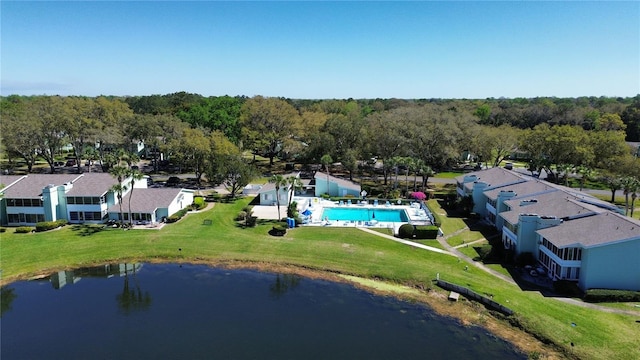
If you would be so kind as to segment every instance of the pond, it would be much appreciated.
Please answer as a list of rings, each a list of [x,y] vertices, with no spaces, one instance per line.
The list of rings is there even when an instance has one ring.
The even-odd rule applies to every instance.
[[[17,282],[2,288],[1,345],[2,359],[85,359],[90,358],[145,359],[192,359],[196,358],[249,359],[469,359],[527,359],[511,345],[476,327],[464,327],[455,320],[437,315],[426,307],[386,297],[375,296],[349,285],[305,278],[296,275],[264,273],[251,270],[229,270],[198,265],[154,264],[115,264],[58,273],[42,280]]]

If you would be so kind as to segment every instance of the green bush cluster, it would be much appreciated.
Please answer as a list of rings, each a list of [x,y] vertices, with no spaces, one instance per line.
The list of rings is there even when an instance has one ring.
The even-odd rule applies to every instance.
[[[439,230],[439,226],[429,225],[418,225],[420,226],[415,226],[414,232],[415,238],[420,239],[436,239],[438,235]]]
[[[247,217],[247,212],[245,211],[240,211],[237,216],[236,215],[235,221],[245,221]]]
[[[64,219],[58,219],[60,220],[52,221],[38,222],[35,227],[35,231],[40,232],[51,230],[68,224],[68,221]]]
[[[200,210],[204,209],[207,205],[204,198],[200,196],[196,196],[198,197],[194,197],[192,207],[195,210]]]
[[[400,226],[398,232],[398,236],[402,238],[419,239],[436,239],[438,235],[439,229],[437,226],[429,225],[419,225],[415,226],[410,224],[404,224]]]
[[[168,223],[174,223],[181,219],[187,213],[189,209],[188,208],[184,208],[172,215],[167,218],[166,221]]]
[[[284,236],[286,233],[288,226],[286,222],[281,222],[274,224],[272,228],[269,232],[270,235],[275,236]]]
[[[3,227],[1,228],[0,229],[0,233],[2,233],[6,232],[7,229]]]
[[[603,289],[590,289],[586,291],[584,298],[585,301],[594,303],[597,302],[640,302],[640,291],[615,290]]]
[[[414,230],[414,225],[410,224],[404,224],[399,227],[398,233],[398,237],[405,239],[412,238],[413,238]]]
[[[19,234],[24,233],[29,233],[33,231],[34,229],[31,227],[26,226],[22,226],[15,229],[15,233]]]
[[[221,199],[221,195],[219,193],[215,192],[214,193],[207,195],[206,196],[205,201],[208,202],[217,202]]]

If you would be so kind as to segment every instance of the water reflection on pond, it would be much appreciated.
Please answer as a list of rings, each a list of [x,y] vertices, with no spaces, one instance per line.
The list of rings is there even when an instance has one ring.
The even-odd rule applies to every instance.
[[[174,359],[213,358],[236,359],[445,359],[457,358],[492,359],[526,359],[524,355],[516,352],[512,346],[488,334],[483,329],[463,327],[453,320],[436,315],[424,306],[372,295],[348,285],[300,277],[296,275],[263,273],[249,270],[229,270],[196,265],[178,265],[120,264],[53,274],[50,278],[35,281],[14,283],[2,289],[2,359],[76,359],[94,358],[147,359],[151,358]]]

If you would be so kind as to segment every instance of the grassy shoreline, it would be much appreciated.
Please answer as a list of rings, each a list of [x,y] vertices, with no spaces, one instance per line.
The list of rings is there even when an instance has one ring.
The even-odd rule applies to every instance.
[[[220,266],[255,268],[268,271],[292,271],[307,276],[354,282],[369,290],[425,303],[440,313],[460,319],[465,324],[482,326],[515,345],[528,354],[542,354],[548,358],[578,358],[589,359],[612,358],[638,358],[640,354],[640,339],[636,336],[640,325],[633,316],[608,313],[564,303],[535,292],[528,292],[498,279],[474,267],[464,272],[465,263],[453,257],[405,246],[356,229],[296,228],[281,238],[268,236],[269,224],[259,225],[255,228],[241,228],[232,219],[249,201],[245,199],[232,204],[216,204],[212,210],[190,214],[176,224],[171,224],[160,230],[125,230],[111,229],[94,233],[84,232],[83,228],[71,226],[51,232],[32,234],[0,234],[0,267],[2,271],[2,284],[63,269],[120,261],[205,263]],[[495,300],[513,309],[517,314],[513,320],[496,317],[473,302],[449,303],[444,292],[432,286],[437,273],[445,280],[466,286],[481,294],[492,294]],[[205,219],[212,221],[213,225],[202,225]]]

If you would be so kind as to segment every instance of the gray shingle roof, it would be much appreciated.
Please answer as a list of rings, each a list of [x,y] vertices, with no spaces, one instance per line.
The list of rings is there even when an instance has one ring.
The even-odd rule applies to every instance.
[[[513,191],[515,194],[515,196],[526,196],[526,195],[556,190],[546,182],[535,179],[532,180],[516,184],[506,186],[495,189],[489,190],[484,192],[485,196],[490,199],[495,200],[498,196],[501,191]]]
[[[131,211],[135,213],[151,213],[160,208],[167,208],[183,189],[175,188],[159,188],[137,189],[137,188],[133,190],[131,201]],[[129,212],[129,193],[123,196],[123,202],[122,207],[124,212]],[[119,212],[120,208],[119,204],[114,204],[107,211],[114,213]],[[191,204],[183,204],[186,206]]]
[[[5,198],[39,198],[42,194],[42,189],[51,184],[57,186],[72,182],[81,175],[76,174],[32,174],[24,176],[25,177],[3,191]]]
[[[110,173],[85,173],[73,183],[73,188],[66,194],[69,196],[101,196],[108,192],[113,185],[117,184],[117,180]]]
[[[640,239],[640,221],[618,214],[610,212],[604,212],[596,215],[564,222],[560,225],[544,229],[538,230],[537,233],[541,235],[555,245],[561,248],[581,246],[586,248],[629,240]]]
[[[600,213],[605,211],[605,210],[589,204],[581,202],[577,198],[560,191],[553,191],[555,192],[546,193],[533,196],[505,201],[512,211],[501,212],[500,216],[511,224],[517,224],[519,218],[519,214],[537,214],[541,216],[554,216],[558,218],[563,218],[573,216],[581,216],[587,214]],[[537,202],[526,205],[520,205],[523,200],[534,200]]]
[[[455,178],[458,183],[462,183],[466,176],[476,175],[478,181],[486,183],[492,188],[496,188],[517,183],[519,183],[532,180],[532,178],[526,176],[500,167],[495,167],[488,169],[472,172],[459,176]],[[464,183],[465,188],[470,191],[473,187],[473,182]]]
[[[347,188],[360,191],[360,184],[352,182],[351,181],[339,178],[329,175],[329,181],[332,182],[336,183],[340,186],[344,188]],[[327,181],[327,174],[319,171],[314,175],[315,180],[316,179]]]
[[[15,182],[19,180],[25,176],[23,175],[3,175],[1,176],[0,177],[0,184],[3,189],[11,185]],[[3,190],[1,189],[0,189],[1,192]]]

